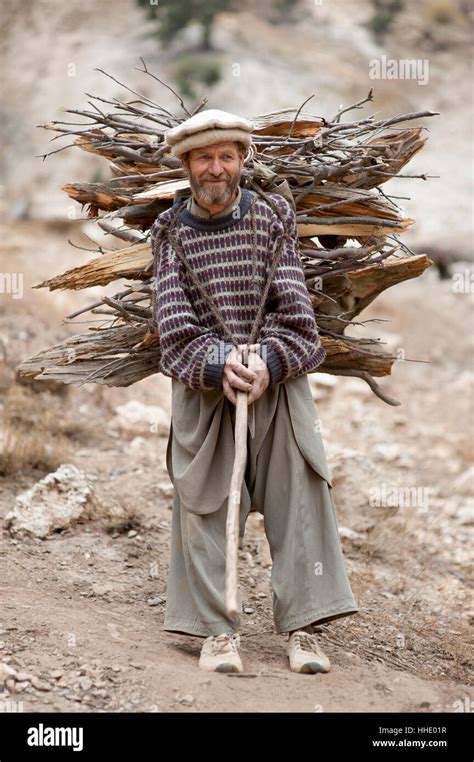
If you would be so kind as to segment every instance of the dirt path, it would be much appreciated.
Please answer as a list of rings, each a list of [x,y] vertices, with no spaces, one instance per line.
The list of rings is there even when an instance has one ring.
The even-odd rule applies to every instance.
[[[25,711],[255,711],[300,711],[304,712],[361,711],[451,711],[455,701],[469,692],[467,686],[453,682],[427,680],[365,659],[341,648],[331,649],[333,667],[328,676],[297,676],[287,670],[283,638],[269,633],[251,635],[249,624],[243,628],[241,651],[247,677],[238,678],[200,672],[196,667],[200,640],[161,633],[162,613],[140,601],[110,601],[102,595],[83,599],[78,592],[69,599],[54,585],[34,583],[22,574],[15,579],[15,600],[6,606],[7,628],[3,635],[5,642],[14,644],[15,664],[28,665],[28,670],[41,678],[50,690],[31,689],[16,697],[23,702]],[[63,674],[59,680],[49,677],[59,669]],[[257,618],[251,630],[258,631]]]

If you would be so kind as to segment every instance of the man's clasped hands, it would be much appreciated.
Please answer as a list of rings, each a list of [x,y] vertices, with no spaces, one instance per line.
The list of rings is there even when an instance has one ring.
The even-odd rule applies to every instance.
[[[233,347],[226,360],[223,375],[223,393],[235,406],[237,400],[235,390],[240,390],[248,393],[248,406],[262,395],[268,386],[270,379],[267,365],[257,352],[261,344],[239,344],[238,347]],[[247,357],[248,367],[243,363]]]

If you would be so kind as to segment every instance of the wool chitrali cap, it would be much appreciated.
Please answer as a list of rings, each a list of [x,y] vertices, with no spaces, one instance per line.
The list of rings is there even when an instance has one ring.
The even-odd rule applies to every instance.
[[[253,144],[251,134],[255,127],[253,122],[237,115],[216,109],[210,109],[199,112],[175,127],[166,131],[164,135],[165,145],[169,146],[172,155],[178,158],[183,154],[193,149],[216,143],[227,141],[237,141],[242,143],[247,147]]]

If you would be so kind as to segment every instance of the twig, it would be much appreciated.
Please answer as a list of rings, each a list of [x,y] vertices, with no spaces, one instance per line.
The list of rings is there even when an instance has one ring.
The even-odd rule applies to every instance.
[[[345,113],[353,109],[363,108],[362,107],[366,102],[374,100],[373,95],[373,88],[371,88],[368,94],[365,98],[358,102],[339,111],[336,115],[331,121],[334,122],[340,122],[340,117]]]
[[[166,83],[161,80],[155,75],[152,74],[147,68],[144,60],[140,55],[140,60],[142,61],[144,69],[139,69],[135,67],[136,70],[146,74],[150,76],[164,86],[171,92],[174,94],[179,101],[181,106],[187,117],[191,117],[191,112],[187,109],[181,97],[173,88]]]
[[[351,376],[363,379],[369,386],[376,396],[380,398],[383,401],[392,406],[400,406],[401,402],[392,397],[382,390],[382,388],[378,385],[370,374],[366,371],[354,369],[326,369],[321,367],[318,368],[318,372],[330,373],[334,375]]]

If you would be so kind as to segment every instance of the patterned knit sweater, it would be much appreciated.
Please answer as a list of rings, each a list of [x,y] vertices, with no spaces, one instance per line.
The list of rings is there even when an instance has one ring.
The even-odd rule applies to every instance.
[[[280,383],[313,370],[324,361],[326,354],[321,342],[304,277],[297,234],[295,213],[288,202],[279,194],[268,194],[280,211],[284,224],[266,202],[253,191],[242,189],[239,206],[231,214],[207,219],[193,214],[186,206],[186,198],[179,198],[172,207],[159,215],[151,227],[151,242],[154,259],[154,273],[152,302],[154,319],[160,334],[160,371],[195,390],[222,388],[224,364],[233,344],[223,334],[222,329],[166,237],[157,236],[161,227],[181,207],[177,223],[172,232],[181,244],[189,264],[222,316],[234,339],[247,344],[276,246],[281,236],[285,237],[280,259],[266,303],[263,322],[257,340],[262,345],[259,353],[267,364],[271,384]],[[256,236],[252,232],[252,203],[256,222]],[[255,256],[251,255],[256,240]]]

